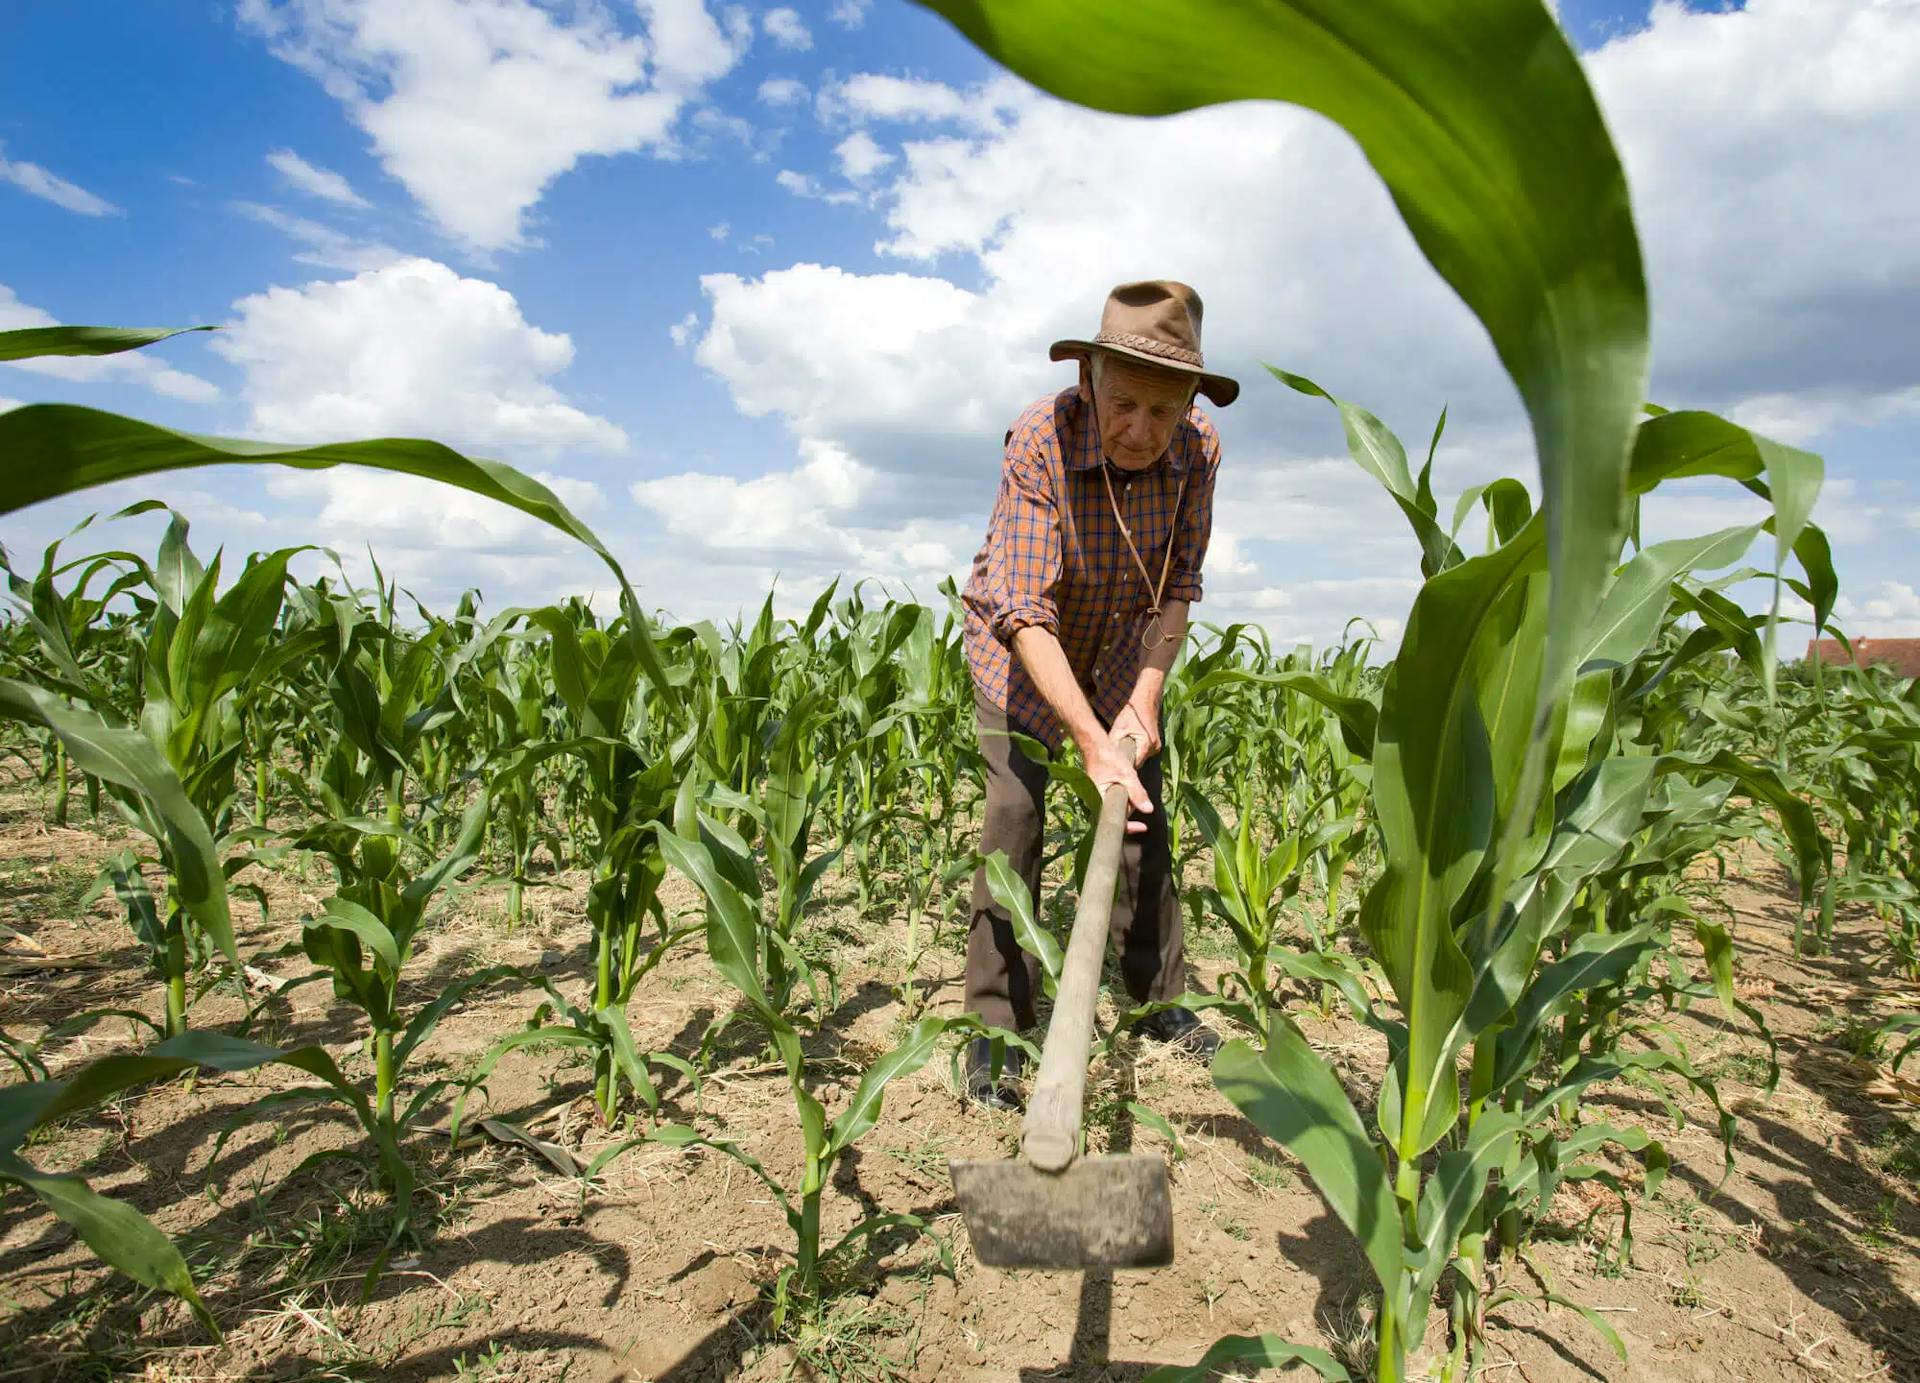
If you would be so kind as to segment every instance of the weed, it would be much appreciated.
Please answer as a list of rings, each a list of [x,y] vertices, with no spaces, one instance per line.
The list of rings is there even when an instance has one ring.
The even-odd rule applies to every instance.
[[[1247,1163],[1246,1172],[1249,1178],[1255,1185],[1268,1192],[1276,1192],[1292,1187],[1296,1180],[1294,1172],[1281,1161],[1256,1158]]]

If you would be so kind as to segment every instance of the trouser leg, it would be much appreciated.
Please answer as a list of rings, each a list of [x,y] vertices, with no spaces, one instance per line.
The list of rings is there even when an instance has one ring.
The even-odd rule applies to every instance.
[[[1110,922],[1113,944],[1119,952],[1122,976],[1128,993],[1136,1003],[1174,999],[1186,990],[1183,950],[1183,921],[1173,885],[1170,837],[1163,800],[1162,760],[1158,754],[1141,765],[1138,774],[1153,804],[1144,833],[1125,836],[1120,875]]]
[[[979,850],[983,856],[1004,850],[1013,873],[1025,881],[1036,915],[1040,912],[1040,888],[1043,853],[1045,768],[1026,757],[1007,736],[1006,714],[976,694],[976,718],[981,750],[986,762],[986,797]],[[1038,960],[1018,947],[1008,912],[992,899],[983,867],[973,879],[966,971],[966,1008],[988,1024],[1018,1030],[1035,1024],[1040,972]]]

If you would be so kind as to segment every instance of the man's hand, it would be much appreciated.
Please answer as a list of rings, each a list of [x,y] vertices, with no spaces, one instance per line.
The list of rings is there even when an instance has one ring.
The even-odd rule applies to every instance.
[[[1142,762],[1160,752],[1163,746],[1159,728],[1159,716],[1156,708],[1144,707],[1137,692],[1135,698],[1130,700],[1115,717],[1111,733],[1116,737],[1122,734],[1133,734],[1141,743],[1142,747],[1137,760]]]
[[[1113,784],[1124,785],[1132,811],[1143,815],[1152,812],[1152,803],[1137,774],[1138,759],[1120,742],[1122,734],[1135,733],[1122,729],[1117,721],[1113,731],[1089,738],[1080,748],[1087,773],[1102,794]],[[1126,826],[1127,834],[1141,834],[1147,830],[1145,822],[1129,816]]]

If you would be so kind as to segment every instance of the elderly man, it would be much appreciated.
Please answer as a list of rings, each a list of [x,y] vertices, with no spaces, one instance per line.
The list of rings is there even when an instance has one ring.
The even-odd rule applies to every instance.
[[[1185,990],[1182,930],[1162,801],[1160,708],[1163,685],[1185,635],[1189,606],[1199,599],[1221,449],[1212,422],[1192,403],[1197,391],[1223,407],[1239,393],[1235,381],[1206,371],[1200,347],[1202,303],[1191,287],[1169,280],[1116,286],[1093,339],[1055,342],[1050,358],[1079,360],[1078,384],[1030,405],[1007,434],[998,496],[965,592],[965,638],[988,782],[980,852],[1003,851],[1036,900],[1040,896],[1046,769],[1024,756],[1006,732],[1020,731],[1056,750],[1070,737],[1095,785],[1124,784],[1132,809],[1111,926],[1125,984],[1135,1002],[1171,999]],[[1039,965],[1016,945],[1008,914],[993,901],[982,870],[974,879],[966,974],[967,1007],[989,1024],[1020,1029],[1034,1024]],[[997,1108],[1018,1108],[1019,1053],[1009,1052],[1002,1082],[990,1075],[988,1042],[979,1038],[968,1050],[969,1097]],[[1218,1041],[1187,1011],[1174,1008],[1141,1023],[1147,1034],[1204,1060]],[[1134,735],[1143,747],[1138,764],[1119,747],[1120,736]]]

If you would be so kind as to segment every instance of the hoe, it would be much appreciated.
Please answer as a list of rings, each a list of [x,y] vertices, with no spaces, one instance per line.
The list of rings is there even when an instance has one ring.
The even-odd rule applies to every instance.
[[[1064,1269],[1165,1266],[1173,1260],[1172,1221],[1168,1168],[1160,1155],[1080,1155],[1082,1112],[1099,978],[1106,946],[1127,812],[1126,790],[1118,785],[1107,787],[1035,1083],[1024,1119],[1019,1157],[949,1163],[960,1208],[979,1262],[993,1267]]]

